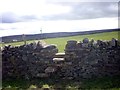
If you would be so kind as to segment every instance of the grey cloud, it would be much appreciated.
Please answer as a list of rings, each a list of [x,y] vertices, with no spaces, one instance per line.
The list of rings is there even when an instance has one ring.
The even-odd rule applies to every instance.
[[[0,27],[0,30],[6,30],[4,28]]]
[[[116,17],[117,15],[117,9],[115,10],[113,10],[109,7],[112,5],[117,5],[117,3],[113,3],[112,1],[112,3],[108,2],[98,2],[100,3],[96,2],[98,3],[94,2],[92,3],[83,3],[75,6],[73,12],[71,12],[75,15],[80,17],[81,18],[93,18],[108,17],[114,17],[112,16]]]
[[[51,3],[55,3],[68,2],[119,2],[119,0],[44,0],[47,2]]]
[[[109,17],[116,17],[118,16],[118,12],[116,8],[116,10],[110,8],[110,6],[114,5],[112,6],[115,6],[119,4],[116,2],[55,2],[55,0],[53,0],[54,2],[51,1],[52,4],[57,4],[65,6],[67,6],[71,7],[72,11],[71,9],[71,12],[62,14],[55,15],[43,16],[42,18],[38,18],[38,17],[34,15],[30,15],[18,16],[15,14],[11,12],[2,13],[2,21],[1,19],[2,23],[11,23],[22,22],[34,20],[73,20],[88,19],[96,18]],[[50,3],[49,1],[48,3]]]
[[[5,30],[9,29],[10,30],[15,30],[19,28],[14,27],[10,27],[8,28],[4,27],[0,27],[0,30]]]
[[[5,12],[7,13],[2,13],[1,18],[2,16],[2,23],[12,23],[20,21],[20,18],[16,15],[15,14],[10,12]]]
[[[65,19],[69,20],[82,19],[88,19],[95,18],[110,17],[117,17],[118,13],[117,9],[115,10],[110,8],[111,6],[115,6],[118,5],[117,2],[85,2],[81,3],[80,1],[80,3],[72,2],[73,3],[69,2],[62,2],[58,4],[69,6],[72,7],[72,11],[69,13],[58,15],[44,16],[43,19],[48,20],[54,20]]]
[[[7,13],[2,13],[1,17],[2,19],[1,18],[1,23],[12,23],[21,22],[28,21],[36,19],[38,19],[36,16],[32,15],[19,16],[11,12],[5,12]]]
[[[20,17],[24,20],[32,20],[39,19],[34,15],[27,15]]]

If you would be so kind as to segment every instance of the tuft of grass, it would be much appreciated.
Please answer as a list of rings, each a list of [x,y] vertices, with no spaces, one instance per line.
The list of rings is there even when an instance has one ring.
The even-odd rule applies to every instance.
[[[83,81],[83,88],[87,88],[86,87],[90,89],[114,89],[112,90],[117,89],[119,89],[120,87],[120,77],[118,76],[114,77],[106,77],[98,78],[90,79]]]
[[[27,81],[22,79],[20,80],[21,79],[17,80],[3,80],[3,86],[1,87],[5,88],[11,88],[9,89],[10,90],[16,90],[16,88],[26,89],[35,88],[49,88],[51,90],[51,87],[54,90],[54,89],[56,90],[57,88],[61,88],[61,90],[120,90],[120,76],[117,76],[113,77],[106,77],[98,78],[84,79],[86,80],[82,79],[79,79],[79,81],[77,80],[68,80],[58,79],[56,83],[56,79],[54,78],[39,79],[35,79],[29,80]],[[14,88],[14,89],[10,89],[12,88]]]

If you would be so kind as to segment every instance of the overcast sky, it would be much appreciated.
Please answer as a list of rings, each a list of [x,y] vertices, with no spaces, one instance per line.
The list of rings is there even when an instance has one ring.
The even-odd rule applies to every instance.
[[[0,37],[3,36],[13,35],[28,34],[36,34],[40,33],[41,28],[43,32],[43,33],[56,32],[65,32],[84,31],[92,30],[107,29],[118,28],[118,0],[103,0],[105,1],[97,0],[89,0],[89,2],[86,0],[87,1],[79,0],[1,0],[0,7],[0,21],[1,19],[0,26]]]

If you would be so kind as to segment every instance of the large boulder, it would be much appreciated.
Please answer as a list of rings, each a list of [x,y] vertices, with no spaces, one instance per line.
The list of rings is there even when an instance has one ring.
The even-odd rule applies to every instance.
[[[53,58],[56,53],[58,53],[58,49],[57,49],[56,45],[46,45],[48,46],[44,46],[42,50],[40,52],[41,56],[45,58]]]

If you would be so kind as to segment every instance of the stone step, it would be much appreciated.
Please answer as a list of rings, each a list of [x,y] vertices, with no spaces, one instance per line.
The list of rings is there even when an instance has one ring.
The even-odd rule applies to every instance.
[[[55,58],[64,58],[65,57],[65,53],[56,53],[54,57]]]
[[[53,58],[53,61],[64,61],[64,58]]]

